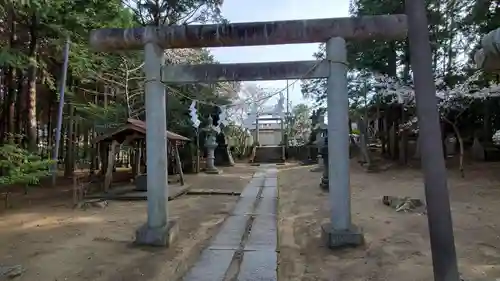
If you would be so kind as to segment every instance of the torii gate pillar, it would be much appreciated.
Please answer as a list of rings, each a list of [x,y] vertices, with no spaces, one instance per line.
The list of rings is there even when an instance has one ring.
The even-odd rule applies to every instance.
[[[329,165],[328,170],[329,186],[330,218],[330,223],[322,225],[322,237],[330,248],[334,248],[346,245],[358,245],[364,242],[363,234],[359,231],[357,227],[351,224],[349,161],[349,128],[348,123],[349,119],[348,114],[349,107],[348,103],[347,82],[347,53],[345,40],[339,37],[335,37],[328,40],[326,44],[326,58],[330,68],[327,86],[328,130],[328,159]]]
[[[161,69],[164,63],[164,49],[155,43],[145,43],[145,59],[144,70],[146,78],[145,85],[146,128],[147,180],[147,222],[136,231],[135,243],[144,245],[161,246],[169,246],[178,230],[178,226],[175,221],[168,221],[167,195],[168,196],[167,142],[166,99],[166,93],[165,88],[161,81]]]

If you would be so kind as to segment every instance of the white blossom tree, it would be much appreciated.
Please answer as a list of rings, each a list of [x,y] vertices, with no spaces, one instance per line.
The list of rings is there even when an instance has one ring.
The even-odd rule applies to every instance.
[[[240,147],[242,151],[239,152],[243,154],[246,152],[242,149],[246,146],[246,141],[249,135],[250,124],[255,122],[253,119],[258,115],[262,114],[266,109],[265,103],[280,92],[272,89],[267,89],[260,87],[256,84],[252,83],[242,83],[240,89],[238,96],[231,105],[227,107],[227,115],[230,122],[227,132],[228,136],[234,140],[235,146]],[[252,111],[255,116],[252,117]]]
[[[479,87],[477,83],[483,73],[479,71],[472,75],[462,83],[457,84],[453,87],[447,87],[442,79],[436,79],[436,86],[437,88],[436,97],[438,101],[438,108],[442,121],[449,124],[452,127],[459,145],[460,153],[460,171],[464,177],[463,165],[464,142],[456,123],[459,116],[463,114],[475,100],[480,99],[484,100],[486,98],[500,95],[500,85],[496,84],[491,84],[486,87]],[[385,97],[391,97],[391,103],[396,103],[401,104],[405,107],[415,107],[415,93],[412,85],[408,83],[403,83],[399,80],[383,75],[374,76],[375,84],[379,94]],[[398,128],[400,132],[410,130],[418,134],[418,117],[414,116],[402,124]],[[458,112],[452,121],[447,116],[452,110]]]

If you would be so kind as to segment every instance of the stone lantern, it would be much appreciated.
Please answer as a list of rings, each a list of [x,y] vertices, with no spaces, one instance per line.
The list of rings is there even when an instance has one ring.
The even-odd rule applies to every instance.
[[[316,130],[316,139],[315,143],[317,147],[318,154],[317,155],[317,167],[314,168],[310,171],[315,172],[320,172],[324,170],[324,162],[322,152],[322,150],[324,146],[324,142],[327,135],[327,129],[326,125],[320,115],[321,120],[319,124],[317,125]]]
[[[213,120],[211,116],[208,119],[209,124],[208,125],[204,130],[206,133],[205,146],[207,149],[207,157],[205,173],[210,174],[218,174],[221,172],[215,166],[215,149],[216,149],[218,145],[216,139],[219,132],[218,128],[213,125]]]

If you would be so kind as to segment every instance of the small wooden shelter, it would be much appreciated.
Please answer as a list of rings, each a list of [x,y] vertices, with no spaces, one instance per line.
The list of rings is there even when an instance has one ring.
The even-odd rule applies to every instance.
[[[98,136],[92,141],[98,148],[102,161],[103,173],[105,174],[104,191],[107,191],[112,181],[112,172],[114,165],[116,152],[119,145],[127,144],[134,147],[133,161],[132,169],[134,178],[142,173],[142,163],[146,163],[143,156],[145,147],[146,125],[144,121],[129,118],[123,125],[117,128],[113,129],[106,133]],[[190,139],[167,130],[167,139],[170,145],[168,146],[169,150],[168,153],[174,157],[175,157],[176,167],[180,177],[180,183],[184,185],[184,179],[181,162],[179,154],[178,146],[184,142],[190,141]]]

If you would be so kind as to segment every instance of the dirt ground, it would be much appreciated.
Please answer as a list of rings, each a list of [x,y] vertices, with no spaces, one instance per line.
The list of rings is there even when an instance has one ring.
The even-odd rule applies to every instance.
[[[26,271],[15,280],[94,280],[98,281],[143,280],[153,281],[178,280],[198,257],[201,251],[235,204],[237,197],[220,195],[206,196],[186,195],[169,202],[169,215],[180,223],[180,233],[172,248],[155,250],[131,246],[135,229],[146,221],[146,201],[111,201],[106,209],[92,208],[85,211],[70,209],[71,193],[64,187],[59,194],[52,194],[48,188],[31,192],[37,199],[37,204],[27,204],[30,200],[14,202],[14,209],[0,212],[0,266],[21,265]],[[310,172],[311,166],[304,167],[295,165],[279,166],[279,280],[314,280],[427,281],[433,279],[426,216],[417,214],[396,212],[380,203],[382,195],[405,196],[424,198],[421,173],[415,169],[392,168],[388,171],[373,174],[364,172],[354,162],[351,171],[353,221],[364,229],[366,244],[359,248],[334,251],[327,249],[319,240],[321,223],[329,220],[327,194],[320,191],[318,185],[321,174]],[[500,278],[500,208],[496,207],[500,201],[500,164],[484,163],[466,167],[466,179],[451,170],[449,180],[456,241],[460,270],[465,279]],[[258,167],[238,164],[231,168],[224,168],[222,175],[186,175],[187,182],[194,189],[213,189],[240,192]],[[39,196],[44,192],[54,199],[46,200]]]
[[[294,167],[279,173],[279,279],[290,281],[296,280],[307,281],[311,280],[388,281],[423,281],[433,280],[431,257],[426,216],[412,213],[398,213],[380,202],[383,195],[408,196],[424,199],[424,191],[421,174],[418,170],[394,168],[388,171],[373,174],[362,171],[357,163],[351,163],[352,210],[354,223],[363,228],[366,244],[358,248],[333,251],[325,247],[320,239],[320,224],[328,220],[328,208],[327,195],[318,188],[320,173],[309,172],[310,167]],[[500,165],[484,163],[465,168],[466,176],[464,180],[456,172],[450,172],[448,184],[450,190],[456,245],[459,262],[459,270],[465,280],[492,280],[500,277],[500,190]]]
[[[155,250],[135,247],[130,244],[134,238],[135,229],[146,221],[146,201],[129,202],[117,201],[109,201],[108,207],[83,210],[74,210],[69,207],[71,200],[71,193],[60,189],[65,192],[42,204],[29,204],[23,207],[22,203],[30,200],[14,202],[14,209],[0,212],[0,266],[21,265],[26,271],[15,280],[48,280],[95,281],[145,280],[154,281],[177,280],[197,258],[199,253],[236,202],[237,196],[207,195],[197,196],[186,195],[169,202],[169,216],[180,223],[180,232],[172,248]],[[222,168],[225,172],[220,175],[187,175],[186,180],[193,188],[200,189],[206,188],[230,190],[240,192],[249,180],[255,168],[249,168],[240,164],[231,168]]]

